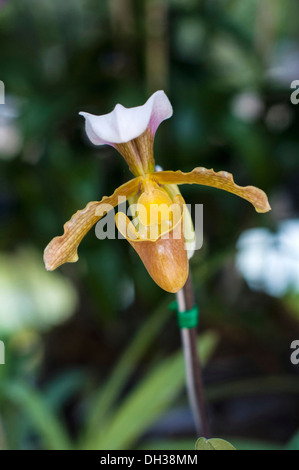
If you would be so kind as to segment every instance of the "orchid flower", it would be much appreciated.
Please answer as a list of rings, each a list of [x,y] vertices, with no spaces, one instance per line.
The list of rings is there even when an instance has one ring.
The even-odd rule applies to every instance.
[[[180,236],[175,236],[176,230],[182,227],[185,213],[185,203],[179,191],[174,191],[175,185],[190,184],[198,184],[221,189],[233,193],[250,202],[259,213],[269,212],[270,207],[266,194],[261,190],[252,186],[241,187],[235,183],[232,175],[223,171],[216,172],[212,169],[198,167],[187,173],[180,171],[155,171],[153,148],[155,134],[162,121],[171,117],[173,113],[171,104],[163,91],[156,91],[143,106],[128,109],[118,104],[110,114],[98,116],[83,112],[79,113],[85,118],[87,136],[94,145],[109,145],[115,148],[124,158],[135,178],[116,189],[112,195],[103,197],[100,201],[89,202],[85,208],[76,212],[64,226],[64,234],[53,239],[45,249],[44,258],[46,269],[51,271],[68,262],[76,262],[78,258],[77,249],[84,236],[104,214],[118,204],[119,197],[136,202],[145,209],[137,212],[137,222],[133,223],[123,212],[117,213],[115,218],[118,229],[138,254],[152,278],[162,289],[174,293],[179,291],[184,285],[188,276],[189,265],[183,229]],[[176,206],[174,210],[166,215],[159,210],[155,212],[155,223],[151,221],[149,214],[152,208],[161,205],[169,208]]]

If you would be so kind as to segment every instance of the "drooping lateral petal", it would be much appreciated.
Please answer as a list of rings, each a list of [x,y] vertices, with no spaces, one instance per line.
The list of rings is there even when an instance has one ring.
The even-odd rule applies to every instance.
[[[268,212],[271,208],[267,196],[264,191],[253,186],[241,187],[235,183],[233,177],[230,173],[223,171],[216,172],[212,169],[207,169],[202,167],[198,167],[187,173],[180,171],[163,171],[154,173],[150,176],[154,181],[164,185],[165,184],[198,184],[218,188],[235,194],[251,203],[255,208],[257,212],[263,213]]]
[[[79,245],[83,238],[92,227],[106,213],[118,204],[120,198],[127,198],[137,193],[141,184],[141,177],[129,181],[116,189],[113,195],[103,197],[101,201],[97,201],[89,202],[85,208],[76,212],[68,222],[64,224],[64,234],[55,238],[49,243],[44,252],[44,261],[47,270],[51,271],[63,264],[69,262],[76,262],[78,258],[77,250]]]

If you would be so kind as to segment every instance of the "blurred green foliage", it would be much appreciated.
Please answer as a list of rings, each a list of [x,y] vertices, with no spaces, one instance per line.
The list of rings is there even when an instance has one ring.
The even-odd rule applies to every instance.
[[[237,183],[258,185],[268,193],[273,210],[269,215],[257,215],[245,201],[209,188],[184,187],[183,194],[188,203],[204,203],[204,245],[191,262],[196,294],[202,312],[201,329],[213,329],[220,342],[216,353],[204,372],[214,435],[224,435],[238,448],[298,447],[298,369],[289,362],[289,344],[298,337],[298,292],[291,292],[284,298],[272,298],[264,293],[250,290],[235,268],[235,245],[240,234],[250,227],[265,227],[275,232],[280,219],[299,217],[298,109],[290,103],[290,82],[299,78],[298,51],[298,2],[294,0],[71,0],[12,0],[0,3],[0,77],[6,88],[6,106],[0,105],[0,335],[6,346],[6,365],[0,367],[0,446],[12,448],[54,448],[85,447],[195,448],[189,431],[180,431],[181,423],[165,434],[156,427],[169,407],[187,407],[182,391],[183,371],[175,322],[168,319],[167,306],[171,299],[152,282],[137,256],[124,241],[97,240],[92,230],[79,247],[80,262],[62,267],[59,273],[43,273],[42,251],[53,236],[60,234],[64,223],[90,200],[98,200],[130,177],[126,165],[112,148],[93,147],[87,140],[79,110],[104,115],[119,102],[128,107],[142,104],[158,87],[166,90],[174,108],[174,117],[163,124],[156,135],[155,160],[166,169],[190,170],[197,165],[233,172]],[[209,354],[211,337],[204,335],[203,343]]]

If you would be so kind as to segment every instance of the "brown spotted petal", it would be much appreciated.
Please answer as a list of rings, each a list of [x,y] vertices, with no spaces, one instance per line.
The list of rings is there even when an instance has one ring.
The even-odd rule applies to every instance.
[[[185,284],[188,276],[189,266],[185,243],[183,223],[184,217],[183,218],[184,210],[182,210],[180,218],[171,230],[155,240],[144,240],[138,237],[138,232],[125,214],[120,212],[116,216],[116,223],[119,230],[135,250],[141,259],[145,267],[152,278],[161,288],[170,293],[177,293]]]
[[[165,171],[157,172],[151,175],[155,182],[162,184],[199,184],[219,188],[237,195],[253,204],[257,212],[263,213],[271,210],[266,194],[262,190],[252,186],[241,187],[235,183],[232,175],[224,171],[215,172],[213,169],[207,169],[202,167],[198,167],[187,173],[180,171]]]
[[[76,212],[68,222],[64,226],[64,234],[55,238],[49,243],[44,252],[44,261],[47,270],[51,271],[63,264],[69,262],[76,262],[78,258],[77,250],[79,245],[83,238],[92,227],[106,213],[118,204],[120,198],[126,198],[137,193],[141,184],[142,178],[138,177],[128,182],[116,189],[113,195],[103,197],[101,201],[97,201],[89,202],[85,208]]]

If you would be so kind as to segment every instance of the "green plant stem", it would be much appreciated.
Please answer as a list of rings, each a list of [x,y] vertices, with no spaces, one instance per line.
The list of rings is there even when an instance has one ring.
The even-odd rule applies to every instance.
[[[184,354],[186,373],[186,381],[189,401],[193,416],[197,435],[202,437],[209,438],[210,436],[209,425],[206,410],[203,391],[203,387],[201,367],[197,347],[197,329],[196,328],[182,328],[181,333],[182,345]],[[194,292],[190,273],[185,286],[177,294],[177,302],[179,311],[182,312],[190,310],[194,307]]]

